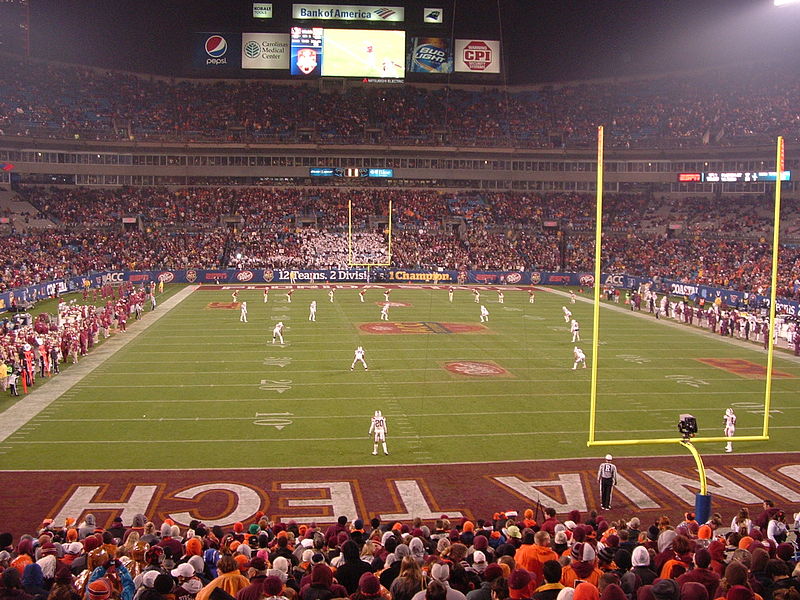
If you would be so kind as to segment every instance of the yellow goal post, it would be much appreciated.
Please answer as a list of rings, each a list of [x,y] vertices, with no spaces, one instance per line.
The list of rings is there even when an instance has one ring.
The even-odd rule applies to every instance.
[[[600,329],[599,327],[600,307],[602,222],[604,157],[603,126],[599,126],[597,142],[597,179],[596,202],[595,253],[593,309],[592,365],[591,372],[589,428],[587,447],[606,446],[624,446],[681,443],[685,445],[687,441],[681,437],[671,438],[637,439],[596,439],[596,419]],[[780,224],[781,194],[781,180],[785,165],[784,138],[779,135],[776,146],[776,176],[770,292],[768,343],[764,405],[764,417],[761,435],[735,436],[735,442],[769,441],[769,421],[773,372],[774,341]],[[720,436],[690,438],[691,444],[727,442],[732,439]]]
[[[353,238],[352,199],[348,199],[348,265],[352,267],[386,267],[391,265],[392,251],[392,227],[393,223],[392,212],[392,199],[388,200],[388,224],[387,257],[385,262],[372,262],[368,263],[354,262],[353,251]]]

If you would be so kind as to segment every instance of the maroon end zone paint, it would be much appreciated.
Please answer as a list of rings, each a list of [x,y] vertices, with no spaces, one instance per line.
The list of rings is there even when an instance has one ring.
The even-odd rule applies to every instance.
[[[443,364],[443,368],[454,374],[470,377],[507,377],[512,375],[508,371],[493,361],[451,361]]]
[[[425,322],[408,322],[378,321],[380,322],[363,323],[358,325],[359,330],[365,333],[381,335],[422,334],[455,334],[478,333],[485,333],[490,331],[482,325],[463,323]]]
[[[383,520],[406,521],[418,515],[428,521],[445,514],[453,518],[487,519],[496,511],[518,510],[540,505],[554,507],[563,518],[569,510],[598,510],[596,470],[606,449],[602,449],[595,458],[494,463],[270,469],[13,472],[0,472],[0,485],[6,492],[0,501],[0,530],[15,534],[33,533],[45,517],[63,521],[68,516],[78,519],[92,511],[100,526],[108,526],[116,515],[127,525],[138,511],[157,523],[168,517],[184,526],[193,518],[227,527],[236,521],[248,522],[259,509],[272,520],[331,523],[341,514],[367,519],[379,515]],[[800,453],[762,454],[734,454],[708,456],[705,460],[713,510],[729,519],[743,504],[755,511],[765,497],[783,509],[791,510],[800,499]],[[639,516],[645,525],[664,514],[677,523],[685,511],[692,509],[698,484],[695,465],[691,456],[614,458],[619,470],[619,483],[614,492],[611,510],[605,513],[612,518]],[[722,446],[703,445],[701,450],[722,452]],[[734,442],[735,452],[746,449]],[[572,442],[583,445],[582,438]]]
[[[708,365],[745,378],[752,379],[766,379],[766,367],[743,359],[727,358],[723,359],[717,358],[697,358],[695,360]],[[774,378],[796,378],[791,374],[773,369],[772,373]]]

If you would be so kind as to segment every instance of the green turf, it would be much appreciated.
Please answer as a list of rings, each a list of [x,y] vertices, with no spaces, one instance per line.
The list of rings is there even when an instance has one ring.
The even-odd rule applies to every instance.
[[[561,312],[565,297],[541,291],[532,305],[524,291],[507,291],[505,305],[498,305],[496,293],[484,292],[483,299],[492,316],[486,333],[376,336],[359,331],[357,324],[379,321],[381,291],[369,290],[366,303],[359,303],[356,290],[339,290],[332,305],[324,289],[295,291],[291,306],[281,291],[273,290],[266,305],[259,290],[243,291],[238,299],[248,301],[250,323],[239,323],[239,311],[207,308],[210,302],[231,302],[230,290],[196,291],[32,421],[33,427],[4,441],[1,469],[260,467],[451,462],[593,456],[606,451],[586,448],[590,369],[572,371],[572,342]],[[760,434],[764,381],[747,379],[697,362],[696,358],[740,358],[764,365],[767,355],[758,351],[625,313],[602,309],[597,439],[673,437],[679,413],[692,412],[698,419],[702,435],[721,435],[723,410],[732,404],[738,411],[738,434]],[[390,300],[412,305],[390,308],[391,321],[478,323],[478,308],[469,292],[459,290],[452,305],[445,290],[395,289]],[[771,442],[737,445],[737,452],[798,450],[796,427],[798,379],[774,380]],[[509,377],[477,378],[453,375],[441,366],[456,359],[493,361],[510,371]],[[387,415],[390,456],[374,457],[367,431],[375,408]],[[590,362],[591,305],[580,301],[570,307],[582,325],[583,347]],[[611,448],[616,455],[680,454],[676,445]],[[286,348],[271,344],[271,327],[277,319],[286,322]],[[369,371],[349,369],[356,345],[364,345]],[[800,377],[799,366],[779,356],[774,367]],[[310,300],[318,301],[317,323],[307,321]],[[700,449],[718,453],[722,443]]]

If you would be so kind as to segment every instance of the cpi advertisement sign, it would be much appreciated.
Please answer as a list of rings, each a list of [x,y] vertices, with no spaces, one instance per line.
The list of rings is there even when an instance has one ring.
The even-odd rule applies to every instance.
[[[483,73],[500,73],[500,42],[492,40],[473,40],[455,39],[455,71],[460,72]]]

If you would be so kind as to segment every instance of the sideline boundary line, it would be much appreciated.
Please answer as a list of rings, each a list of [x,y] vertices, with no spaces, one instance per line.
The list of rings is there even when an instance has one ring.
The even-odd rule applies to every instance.
[[[198,286],[187,286],[160,304],[157,310],[145,314],[140,322],[143,326],[130,329],[123,334],[119,333],[107,340],[96,350],[71,367],[68,371],[50,380],[47,384],[31,392],[22,400],[16,403],[0,415],[2,419],[0,423],[0,442],[5,441],[22,427],[26,425],[72,388],[78,385],[97,368],[145,331],[197,289]]]
[[[585,461],[585,457],[542,459],[512,459],[500,461],[472,461],[421,463],[411,465],[407,463],[397,463],[373,465],[364,464],[346,465],[332,465],[309,467],[278,466],[264,468],[269,470],[282,471],[288,471],[306,469],[324,469],[331,470],[352,469],[401,468],[425,466],[458,466],[479,464],[484,465],[496,464],[501,465],[531,463],[548,463],[581,459]],[[224,468],[190,467],[188,468],[167,468],[97,469],[47,469],[5,470],[4,473],[53,473],[58,472],[81,473],[138,472],[188,472],[211,471],[221,472],[258,470],[258,467],[228,467]],[[800,455],[798,452],[788,452],[774,451],[771,452],[748,453],[747,456]],[[674,458],[687,459],[686,454],[675,454],[671,455],[658,455],[663,459]],[[723,452],[706,454],[706,456],[731,456]],[[620,456],[619,460],[635,460],[642,457],[626,457]]]

